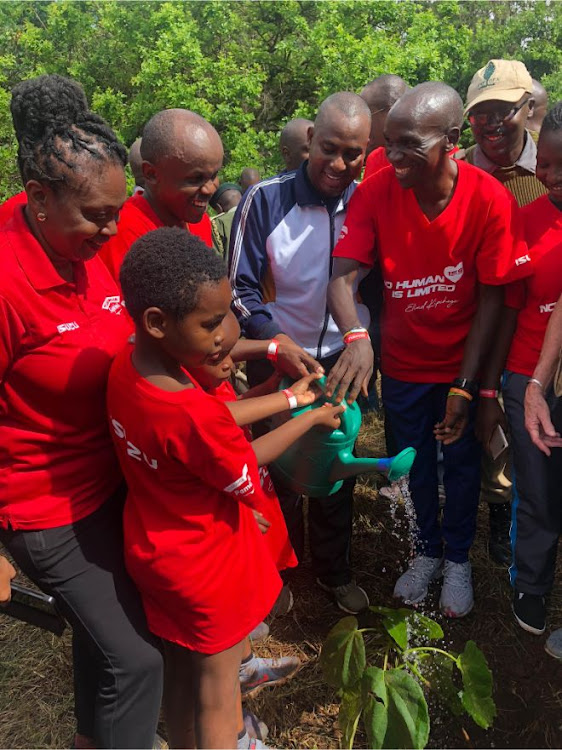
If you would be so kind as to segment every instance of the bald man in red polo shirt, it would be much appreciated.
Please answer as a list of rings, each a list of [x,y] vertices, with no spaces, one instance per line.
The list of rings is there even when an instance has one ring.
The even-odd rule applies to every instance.
[[[163,226],[179,226],[200,237],[208,246],[212,248],[211,223],[206,211],[210,199],[218,185],[218,172],[222,166],[223,148],[220,137],[212,125],[196,113],[183,109],[168,109],[155,114],[145,126],[140,147],[144,180],[144,193],[134,195],[127,200],[120,214],[118,233],[101,251],[100,256],[117,282],[122,260],[135,240],[150,231]]]

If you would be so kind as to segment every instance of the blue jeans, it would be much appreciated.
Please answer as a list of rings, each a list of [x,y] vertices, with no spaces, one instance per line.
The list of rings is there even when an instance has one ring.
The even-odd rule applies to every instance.
[[[443,446],[444,468],[444,481],[446,500],[441,526],[439,520],[438,479],[436,441],[433,433],[434,425],[444,418],[449,384],[407,383],[382,375],[382,392],[385,414],[398,451],[410,446],[416,448],[417,456],[410,473],[410,489],[416,514],[419,531],[417,546],[418,553],[433,557],[445,556],[447,560],[461,563],[467,561],[470,548],[474,539],[480,487],[480,469],[481,449],[474,433],[475,403],[471,402],[469,422],[461,438],[449,446]]]

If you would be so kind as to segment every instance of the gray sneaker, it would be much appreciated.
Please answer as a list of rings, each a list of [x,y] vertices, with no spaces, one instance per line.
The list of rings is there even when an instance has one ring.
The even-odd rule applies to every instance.
[[[465,616],[472,610],[474,603],[471,568],[470,562],[456,563],[445,559],[443,570],[443,574],[444,578],[439,605],[443,613],[447,616],[453,618],[457,618]]]
[[[547,639],[545,645],[545,650],[548,654],[554,658],[558,659],[562,659],[562,627],[553,631]]]
[[[440,576],[442,572],[442,558],[437,558],[420,555],[412,559],[408,568],[400,577],[395,584],[393,595],[397,598],[401,599],[407,604],[417,604],[422,602],[427,595],[430,582]]]
[[[343,611],[349,614],[356,614],[365,609],[369,606],[369,599],[367,593],[359,586],[352,582],[337,586],[330,586],[317,579],[317,583],[323,590],[332,594],[338,607]]]

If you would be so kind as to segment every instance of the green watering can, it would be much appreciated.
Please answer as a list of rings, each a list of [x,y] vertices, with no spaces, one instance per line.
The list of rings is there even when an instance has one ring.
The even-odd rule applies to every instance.
[[[376,471],[387,474],[390,481],[395,481],[409,473],[416,456],[416,449],[408,447],[392,458],[358,458],[353,455],[353,450],[361,424],[361,411],[356,402],[350,405],[346,403],[345,411],[340,415],[341,422],[340,427],[330,433],[316,429],[312,429],[300,438],[272,464],[275,474],[280,476],[286,485],[298,493],[313,497],[321,497],[333,494],[341,488],[344,479],[363,473]],[[313,405],[292,410],[291,419],[311,409],[321,408],[324,403],[333,401],[322,395]],[[326,377],[314,381],[323,391],[326,386]],[[290,381],[284,380],[280,385],[281,390],[290,386]]]

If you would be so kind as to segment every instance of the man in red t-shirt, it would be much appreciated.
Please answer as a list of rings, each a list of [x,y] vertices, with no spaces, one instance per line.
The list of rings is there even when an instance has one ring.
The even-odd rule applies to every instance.
[[[390,164],[385,152],[384,125],[389,111],[394,104],[409,88],[408,84],[399,76],[392,74],[383,74],[363,87],[360,95],[370,108],[372,117],[371,130],[366,155],[364,180]]]
[[[212,125],[196,113],[182,109],[170,109],[159,112],[150,119],[144,128],[140,149],[145,184],[143,193],[134,195],[127,200],[120,214],[118,234],[103,247],[100,256],[117,282],[122,260],[135,240],[149,231],[164,226],[179,226],[200,237],[208,246],[212,247],[211,223],[206,211],[210,199],[218,186],[218,172],[222,166],[223,148],[220,137]]]
[[[382,323],[382,384],[386,418],[398,449],[411,445],[419,451],[409,479],[419,530],[416,556],[396,584],[395,595],[413,604],[424,600],[431,580],[444,572],[440,605],[445,614],[455,617],[466,615],[474,605],[468,554],[474,537],[480,481],[480,447],[473,431],[474,401],[478,393],[477,375],[488,350],[504,297],[502,284],[524,271],[527,255],[516,203],[497,181],[478,169],[448,158],[459,137],[463,104],[457,93],[445,84],[433,82],[421,84],[402,96],[390,111],[385,127],[387,155],[392,165],[360,185],[354,196],[334,254],[333,274],[329,290],[329,307],[344,336],[346,347],[329,378],[329,389],[352,384],[349,398],[354,398],[372,371],[372,347],[358,319],[352,289],[361,266],[380,264],[385,288]],[[439,524],[436,439],[443,443],[447,500],[441,528]]]

